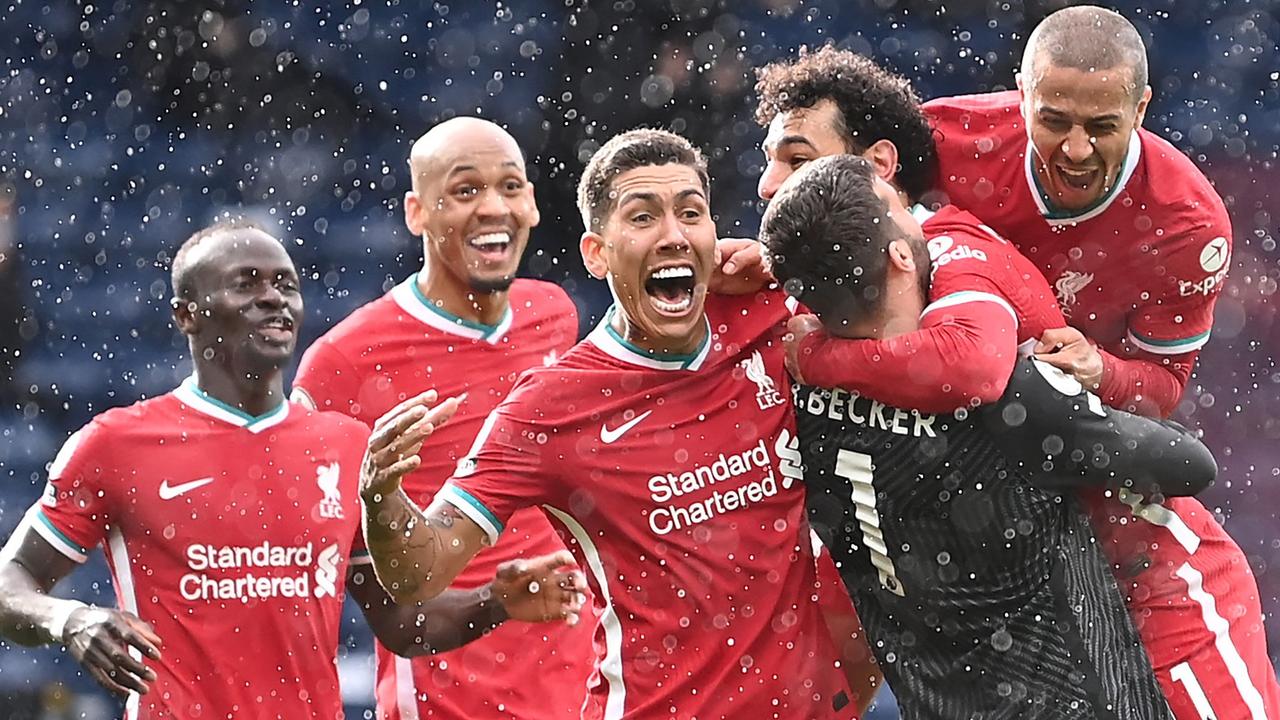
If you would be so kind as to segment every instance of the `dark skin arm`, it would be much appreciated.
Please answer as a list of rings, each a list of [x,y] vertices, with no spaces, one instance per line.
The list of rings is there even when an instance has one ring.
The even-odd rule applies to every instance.
[[[156,674],[128,652],[131,647],[150,660],[159,660],[161,640],[150,626],[132,614],[53,597],[48,594],[53,587],[76,567],[76,563],[64,555],[24,523],[0,555],[0,636],[26,646],[61,643],[97,682],[110,692],[123,696],[131,692],[145,694]],[[59,637],[54,636],[57,618],[70,612]]]
[[[569,624],[576,624],[586,589],[586,581],[582,573],[571,568],[574,559],[566,550],[527,560],[513,560],[500,565],[493,581],[485,586],[470,590],[447,590],[432,600],[399,605],[379,586],[371,565],[352,566],[348,583],[349,593],[360,606],[368,623],[382,644],[398,656],[413,657],[448,651],[478,639],[508,619],[532,622],[550,621],[564,617]],[[568,616],[548,611],[552,607],[569,609]]]

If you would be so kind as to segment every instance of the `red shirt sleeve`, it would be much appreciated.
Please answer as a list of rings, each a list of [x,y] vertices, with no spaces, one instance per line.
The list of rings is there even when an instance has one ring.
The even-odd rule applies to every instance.
[[[460,462],[452,478],[442,488],[435,498],[451,504],[485,530],[491,544],[496,544],[512,514],[518,510],[552,501],[552,490],[558,478],[555,469],[570,461],[557,454],[556,429],[539,421],[537,408],[554,406],[545,399],[538,400],[536,375],[525,375],[507,398],[488,416],[468,454]]]
[[[1123,358],[1098,347],[1103,361],[1103,375],[1098,394],[1107,405],[1130,412],[1153,417],[1167,417],[1172,414],[1183,393],[1198,355],[1198,351],[1164,357],[1138,352],[1139,357]]]
[[[940,299],[925,309],[920,330],[883,340],[855,340],[836,338],[820,332],[802,339],[799,356],[800,371],[806,383],[823,387],[836,387],[867,396],[890,405],[931,413],[948,412],[957,408],[993,402],[1002,395],[1017,356],[1017,320],[1006,300],[988,290],[954,293]]]
[[[99,423],[91,422],[68,438],[50,467],[48,484],[44,496],[32,509],[30,519],[33,529],[44,539],[69,558],[81,563],[86,560],[89,549],[101,543],[105,537],[111,521],[109,502],[109,460],[107,454],[111,444],[103,438],[104,432]]]

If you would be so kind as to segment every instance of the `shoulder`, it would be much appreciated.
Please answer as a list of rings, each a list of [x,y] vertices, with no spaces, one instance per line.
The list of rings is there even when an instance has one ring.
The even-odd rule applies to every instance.
[[[353,438],[363,442],[371,432],[370,428],[364,423],[340,412],[328,410],[314,410],[302,404],[290,400],[290,414],[298,419],[298,431],[311,434],[316,437],[330,439]]]
[[[308,354],[314,349],[332,349],[342,351],[355,344],[367,345],[370,331],[381,325],[399,322],[401,314],[397,304],[390,292],[361,306],[321,335],[308,350]]]
[[[1208,179],[1192,160],[1168,141],[1152,132],[1140,127],[1139,135],[1146,178],[1145,187],[1154,204],[1166,212],[1172,212],[1179,225],[1165,231],[1176,233],[1200,227],[1220,228],[1229,241],[1229,217],[1223,201]]]
[[[564,289],[554,283],[540,280],[520,278],[512,283],[509,299],[513,312],[522,315],[536,323],[569,319],[574,323],[576,334],[577,312],[576,305]]]
[[[69,436],[60,449],[49,470],[50,477],[59,476],[74,461],[91,456],[99,458],[118,444],[122,447],[132,446],[132,440],[139,435],[176,426],[175,420],[181,403],[171,395],[167,394],[139,401],[130,405],[109,409],[99,414]]]
[[[935,131],[942,134],[938,141],[945,142],[949,133],[954,133],[960,136],[982,135],[996,137],[1026,135],[1022,131],[1022,122],[1018,91],[944,97],[928,101],[922,107]]]

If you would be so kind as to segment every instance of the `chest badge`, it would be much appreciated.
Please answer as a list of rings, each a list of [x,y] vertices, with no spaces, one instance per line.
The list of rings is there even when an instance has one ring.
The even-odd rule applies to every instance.
[[[343,519],[344,515],[343,511],[341,493],[339,488],[340,474],[340,467],[338,462],[318,466],[316,470],[316,481],[324,496],[319,505],[320,517],[328,519]]]
[[[783,404],[784,401],[773,380],[768,373],[761,353],[757,350],[753,352],[751,357],[743,360],[738,364],[743,368],[746,378],[755,383],[757,387],[756,401],[761,411]]]
[[[1094,277],[1093,273],[1085,273],[1072,270],[1065,270],[1054,283],[1055,290],[1058,302],[1065,317],[1071,317],[1073,308],[1077,301],[1077,294],[1093,281]]]

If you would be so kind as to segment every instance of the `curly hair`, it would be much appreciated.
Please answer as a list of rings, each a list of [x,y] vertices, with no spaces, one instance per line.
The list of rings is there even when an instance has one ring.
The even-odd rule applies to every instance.
[[[844,141],[849,152],[859,154],[879,140],[887,139],[896,146],[899,156],[897,183],[913,199],[919,199],[931,186],[936,166],[936,154],[932,132],[917,95],[907,79],[880,66],[869,58],[826,44],[815,52],[802,48],[796,59],[776,61],[758,69],[755,90],[760,100],[754,116],[760,125],[768,126],[777,115],[801,108],[808,108],[823,100],[832,100],[838,111],[838,125],[835,129]]]

